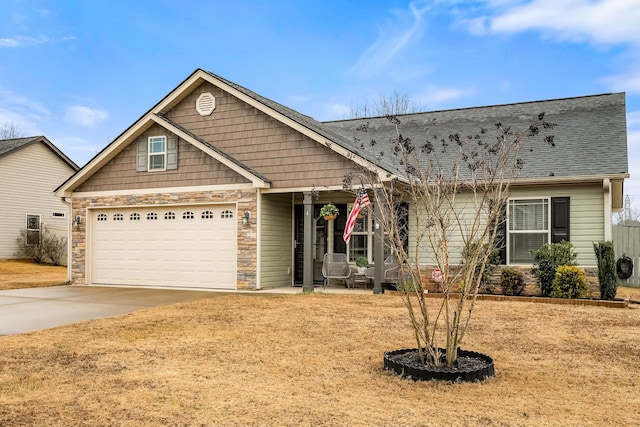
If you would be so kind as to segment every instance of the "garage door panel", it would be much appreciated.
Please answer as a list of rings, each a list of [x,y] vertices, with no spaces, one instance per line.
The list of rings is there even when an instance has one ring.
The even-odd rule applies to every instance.
[[[235,289],[237,274],[237,235],[234,205],[211,205],[157,208],[107,209],[92,212],[92,241],[91,245],[92,261],[92,282],[98,284]]]

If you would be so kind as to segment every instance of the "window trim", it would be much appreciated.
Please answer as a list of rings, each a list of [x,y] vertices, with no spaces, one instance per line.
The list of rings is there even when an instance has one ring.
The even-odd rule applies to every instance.
[[[370,265],[373,263],[373,244],[375,233],[373,225],[373,214],[372,216],[368,210],[362,212],[365,223],[365,229],[362,231],[355,231],[355,227],[347,244],[346,249],[349,263],[355,264],[355,258],[361,255],[357,255],[352,260],[351,255],[352,241],[355,236],[367,236],[365,250],[367,259]],[[354,203],[347,203],[347,218],[353,208]],[[373,204],[369,209],[373,210]]]
[[[158,172],[167,170],[167,137],[164,135],[160,135],[156,136],[152,136],[148,137],[147,148],[147,172]],[[157,143],[160,139],[163,143],[164,151],[152,152],[152,143]],[[162,156],[163,160],[162,164],[162,168],[153,168],[152,165],[153,165],[152,158],[158,157]]]
[[[37,214],[31,214],[27,213],[25,216],[25,227],[27,235],[26,238],[26,244],[29,246],[37,245],[40,241],[41,232],[42,228],[41,215]],[[30,222],[30,217],[37,218],[37,228],[29,228]],[[37,243],[30,243],[31,239],[30,238],[31,234],[37,236]]]
[[[513,262],[511,261],[512,255],[511,234],[546,234],[547,238],[547,243],[551,242],[551,231],[552,209],[551,196],[530,196],[526,197],[510,197],[507,202],[506,223],[506,234],[505,238],[506,242],[506,265],[523,266],[531,265],[531,263]],[[542,200],[546,201],[547,209],[546,215],[547,217],[547,224],[546,233],[543,229],[538,232],[530,230],[511,230],[511,203],[514,201],[521,201],[526,200],[530,201],[537,200]]]

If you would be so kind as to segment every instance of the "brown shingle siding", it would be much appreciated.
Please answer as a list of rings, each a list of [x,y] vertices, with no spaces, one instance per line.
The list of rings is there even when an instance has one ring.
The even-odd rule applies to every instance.
[[[232,170],[185,141],[180,140],[178,154],[179,163],[178,169],[159,172],[136,172],[137,141],[130,143],[127,147],[76,190],[80,192],[103,191],[127,189],[211,185],[245,183],[250,182]],[[168,135],[167,131],[156,125],[143,134],[144,138],[154,135]]]
[[[320,181],[333,185],[340,185],[345,172],[354,166],[351,162],[324,146],[212,85],[204,83],[166,114],[169,119],[186,128],[245,165],[270,179],[272,188],[285,187],[304,187],[313,185]],[[202,92],[211,92],[216,98],[216,108],[211,116],[200,116],[195,110],[195,101]]]

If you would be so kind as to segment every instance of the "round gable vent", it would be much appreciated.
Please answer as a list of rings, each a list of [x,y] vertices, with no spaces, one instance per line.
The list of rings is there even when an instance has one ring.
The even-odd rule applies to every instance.
[[[207,92],[202,94],[197,98],[196,105],[196,110],[201,116],[205,116],[209,115],[214,111],[215,107],[215,97],[211,93]]]

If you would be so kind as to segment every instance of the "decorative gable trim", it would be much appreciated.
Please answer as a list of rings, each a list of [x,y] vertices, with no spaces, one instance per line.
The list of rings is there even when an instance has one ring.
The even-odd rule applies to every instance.
[[[215,102],[215,98],[210,92],[206,92],[201,94],[198,98],[196,102],[196,109],[198,113],[202,116],[207,116],[212,114],[216,106]]]

